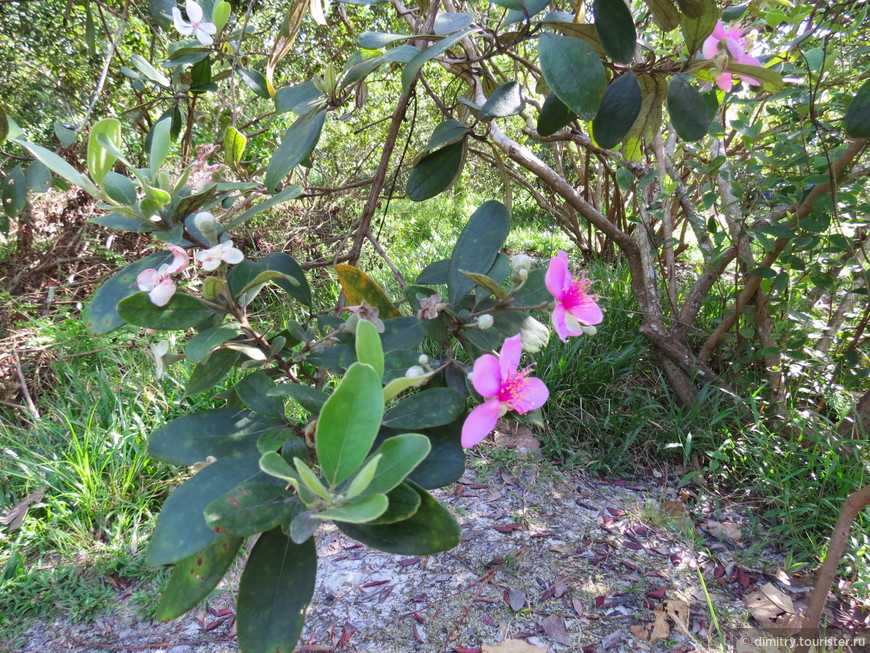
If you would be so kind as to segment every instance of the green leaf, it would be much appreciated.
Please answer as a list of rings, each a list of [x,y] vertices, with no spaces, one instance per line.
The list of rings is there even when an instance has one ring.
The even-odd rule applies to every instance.
[[[315,108],[298,118],[285,133],[281,143],[270,160],[265,173],[264,183],[267,188],[274,189],[298,165],[308,158],[313,151],[320,137],[327,113],[326,108]]]
[[[782,76],[776,71],[770,68],[766,68],[736,63],[729,60],[726,64],[725,70],[734,74],[747,76],[756,80],[761,83],[763,89],[772,92],[777,92],[782,90],[785,86]]]
[[[356,525],[340,522],[336,524],[340,530],[350,537],[373,548],[390,553],[405,555],[429,555],[449,550],[459,545],[461,533],[459,525],[447,509],[430,496],[425,490],[409,484],[417,492],[422,502],[417,511],[408,519],[390,524],[376,525]]]
[[[360,320],[357,325],[355,336],[355,348],[358,361],[369,365],[373,368],[379,379],[382,378],[384,370],[384,353],[381,344],[380,336],[374,324],[364,320]]]
[[[185,386],[183,397],[186,398],[210,391],[223,381],[240,359],[241,355],[238,351],[221,348],[210,355],[207,360],[195,366]]]
[[[555,133],[577,118],[577,115],[570,109],[553,93],[549,93],[545,99],[540,111],[536,128],[538,132],[541,136],[549,136]]]
[[[678,0],[682,13],[680,20],[681,24],[681,29],[686,47],[689,53],[694,53],[700,49],[707,37],[711,35],[722,14],[716,4],[715,0]]]
[[[80,187],[94,197],[100,197],[100,190],[86,177],[77,171],[65,160],[53,152],[38,145],[24,141],[18,139],[17,143],[31,152],[35,158],[47,167],[53,172],[67,181]]]
[[[101,181],[104,190],[111,199],[120,204],[132,207],[136,207],[137,197],[136,185],[127,177],[109,170],[104,175]]]
[[[479,31],[479,28],[470,28],[444,38],[428,47],[415,56],[406,64],[401,76],[403,95],[407,95],[413,82],[423,65],[435,57],[441,54],[470,34]]]
[[[311,514],[316,519],[325,520],[329,519],[344,523],[359,524],[368,522],[379,517],[388,509],[388,499],[383,493],[349,501],[339,506]]]
[[[474,20],[474,15],[470,13],[460,13],[449,12],[445,13],[439,13],[436,17],[433,26],[433,32],[437,35],[443,36],[449,34],[462,30],[470,26]]]
[[[505,337],[510,337],[517,334],[521,336],[523,350],[529,353],[538,353],[545,347],[549,339],[550,333],[549,328],[527,313],[516,311],[498,311],[493,314],[494,320],[494,328]]]
[[[27,199],[27,185],[25,175],[20,165],[13,168],[5,177],[0,184],[0,199],[4,214],[9,218],[13,218],[19,215],[26,205]]]
[[[111,229],[115,229],[123,231],[141,233],[148,233],[156,230],[153,224],[139,219],[129,218],[117,212],[112,212],[107,214],[90,218],[86,221]]]
[[[309,81],[289,87],[284,87],[277,90],[274,100],[277,114],[284,113],[290,111],[298,115],[302,115],[314,109],[323,102],[323,92],[316,87],[312,81]]]
[[[378,454],[370,457],[353,477],[343,493],[347,499],[351,499],[359,495],[368,488],[376,472],[382,456]]]
[[[545,284],[546,268],[537,268],[530,271],[526,281],[522,288],[513,294],[513,304],[516,306],[536,306],[553,300],[553,296],[550,293]]]
[[[590,121],[596,115],[605,90],[606,80],[603,66],[598,56],[589,45],[579,39],[560,35],[542,34],[539,41],[539,55],[542,72],[549,86],[562,102],[581,118]]]
[[[328,483],[334,487],[357,470],[367,455],[377,434],[383,414],[383,395],[379,377],[371,366],[355,362],[347,371],[339,386],[323,406],[317,424],[315,437],[317,457]]]
[[[616,147],[627,134],[639,115],[642,103],[642,92],[640,86],[632,73],[627,73],[614,80],[607,89],[598,112],[592,124],[592,132],[595,140],[602,148],[611,149]]]
[[[273,452],[284,447],[295,447],[298,443],[303,449],[295,455],[302,455],[306,449],[305,444],[293,429],[285,427],[276,427],[265,432],[260,435],[257,440],[257,449],[259,453]]]
[[[223,139],[224,153],[224,160],[227,165],[234,170],[238,170],[238,167],[247,144],[247,139],[245,135],[231,125],[226,128]]]
[[[151,137],[149,157],[149,161],[152,174],[158,170],[165,160],[168,154],[171,141],[170,138],[170,133],[172,125],[171,117],[165,117],[153,125],[151,132]]]
[[[217,33],[220,33],[223,28],[227,23],[231,13],[231,4],[225,0],[220,0],[212,7],[211,21],[215,26]]]
[[[456,420],[463,412],[465,407],[465,400],[454,391],[447,388],[432,388],[418,393],[404,399],[386,413],[383,420],[383,424],[392,428],[401,429],[424,429],[449,424]]]
[[[188,342],[185,348],[185,353],[188,359],[194,363],[200,363],[207,359],[212,350],[225,342],[242,334],[239,324],[235,322],[230,322],[214,327],[210,328],[199,333]]]
[[[191,67],[190,72],[191,79],[190,86],[191,93],[199,93],[218,89],[212,81],[212,72],[210,59],[207,56],[196,63]]]
[[[277,278],[273,280],[274,284],[283,290],[289,295],[308,307],[312,307],[312,300],[311,291],[303,270],[294,258],[282,252],[273,252],[260,259],[260,263],[265,264],[268,269],[282,273],[296,282],[296,284],[287,279]]]
[[[478,115],[478,119],[482,121],[488,119],[505,117],[519,114],[525,107],[525,102],[522,93],[522,88],[519,82],[511,81],[497,88],[487,100],[481,109]]]
[[[384,332],[380,335],[382,348],[386,352],[398,349],[411,349],[416,347],[422,342],[424,335],[420,325],[420,320],[415,317],[397,317],[384,320]]]
[[[515,11],[523,12],[525,9],[525,4],[524,0],[487,0],[492,4],[497,6]]]
[[[388,45],[395,42],[416,38],[413,35],[366,31],[357,36],[357,41],[362,48],[369,50],[382,50]]]
[[[7,115],[4,108],[2,104],[0,104],[0,145],[5,141],[9,134],[9,124]]]
[[[623,0],[594,0],[594,24],[601,43],[606,53],[615,61],[621,63],[631,63],[634,59],[637,37],[634,21],[630,11]]]
[[[214,309],[192,296],[177,292],[165,306],[161,307],[152,303],[146,292],[138,292],[118,302],[117,308],[118,313],[127,323],[138,326],[160,330],[179,330],[196,326],[214,315]]]
[[[673,0],[646,0],[646,3],[649,8],[655,23],[663,30],[667,32],[679,27],[680,23],[680,14],[675,5]]]
[[[241,537],[245,537],[269,530],[290,519],[297,503],[293,496],[281,487],[273,484],[253,481],[238,485],[225,494],[208,504],[204,511],[204,517],[208,526],[216,532]]]
[[[405,433],[386,439],[372,454],[371,459],[381,456],[376,472],[361,496],[387,493],[391,491],[402,483],[406,478],[429,454],[431,450],[430,440],[424,435],[416,433]]]
[[[463,141],[467,134],[471,132],[471,128],[463,123],[451,119],[439,123],[434,129],[425,148],[425,152],[431,152],[447,145]]]
[[[298,476],[301,482],[310,492],[325,500],[332,501],[332,495],[330,491],[310,467],[300,458],[296,456],[293,460]]]
[[[409,176],[406,189],[409,198],[414,201],[420,202],[436,196],[453,185],[461,172],[465,161],[465,139],[443,147],[423,157],[413,168]]]
[[[38,161],[33,161],[28,167],[25,173],[26,180],[28,189],[37,193],[43,193],[49,191],[52,185],[52,179],[50,170],[45,165]]]
[[[327,393],[305,385],[294,383],[286,383],[277,386],[271,389],[268,394],[275,396],[289,396],[302,406],[304,409],[313,414],[319,414],[329,396]]]
[[[446,285],[448,281],[449,259],[443,259],[428,265],[420,274],[415,281],[416,284],[431,285]]]
[[[268,89],[268,84],[264,75],[258,71],[252,68],[248,69],[238,68],[237,72],[242,79],[256,95],[264,99],[269,100],[273,99]]]
[[[162,565],[180,561],[224,538],[206,525],[203,511],[214,499],[226,493],[236,485],[262,475],[258,466],[259,455],[254,451],[244,456],[219,460],[206,466],[198,473],[173,491],[164,503],[148,545],[147,560],[150,565]]]
[[[851,102],[847,110],[844,121],[844,126],[846,134],[854,138],[866,138],[870,137],[870,80],[866,80],[862,85],[857,92]]]
[[[240,537],[224,537],[188,557],[177,562],[167,583],[161,599],[155,610],[154,619],[158,621],[167,621],[178,617],[194,607],[209,595],[223,577],[236,556],[244,540]]]
[[[223,227],[227,231],[236,227],[262,212],[279,204],[298,197],[302,192],[302,187],[294,185],[286,188],[264,201],[249,209],[229,222]]]
[[[259,467],[264,473],[273,477],[298,484],[301,479],[299,473],[279,454],[273,451],[262,454],[259,463]],[[314,495],[308,495],[312,500]]]
[[[503,301],[508,298],[507,291],[503,288],[494,280],[483,274],[473,273],[461,270],[460,272],[467,278],[475,284],[487,292],[487,294],[492,295],[499,301]]]
[[[455,304],[473,289],[474,284],[462,272],[486,274],[492,265],[510,230],[510,219],[506,207],[499,202],[490,200],[481,205],[473,214],[461,233],[451,254],[448,275],[449,302]]]
[[[162,73],[155,68],[146,60],[141,56],[137,54],[132,54],[130,60],[134,67],[138,70],[148,79],[164,87],[168,87],[171,85],[169,79]]]
[[[466,459],[464,449],[460,446],[459,441],[463,419],[450,425],[426,430],[424,434],[429,439],[431,446],[430,452],[408,477],[412,481],[427,489],[443,487],[456,481],[465,473]]]
[[[387,510],[377,518],[369,521],[368,525],[389,524],[409,519],[419,508],[421,501],[420,497],[416,491],[409,485],[405,483],[401,483],[387,494],[389,504]]]
[[[748,274],[759,277],[765,279],[772,279],[777,276],[777,272],[769,267],[758,267],[751,270],[749,270]]]
[[[117,305],[121,300],[138,292],[136,277],[143,271],[147,269],[157,269],[162,264],[171,262],[172,254],[168,252],[159,252],[148,256],[125,267],[114,275],[98,289],[85,309],[83,317],[86,321],[89,332],[94,335],[104,335],[127,323],[117,312]]]
[[[114,118],[106,118],[96,123],[91,129],[87,146],[87,165],[91,178],[98,184],[103,183],[103,179],[111,169],[116,160],[115,156],[104,148],[97,140],[97,135],[103,135],[120,149],[122,142],[122,129],[120,121]],[[122,202],[133,206],[135,202],[135,188],[133,189],[134,198],[133,202]],[[125,179],[122,175],[116,175]]]
[[[261,434],[273,428],[284,425],[284,421],[259,415],[250,411],[231,408],[222,408],[186,415],[175,419],[151,434],[148,440],[148,452],[151,457],[170,464],[188,466],[204,461],[210,456],[220,459],[238,458],[256,449],[256,443]]]
[[[668,84],[667,105],[672,125],[679,136],[683,139],[690,142],[699,140],[706,135],[711,121],[707,113],[706,105],[702,96],[684,75],[675,75]]]
[[[285,414],[283,402],[279,396],[270,394],[270,391],[276,388],[275,382],[262,371],[257,371],[243,378],[235,387],[236,394],[247,407],[257,413],[271,417],[284,418]]]
[[[364,272],[353,266],[342,264],[333,266],[349,305],[358,307],[364,300],[370,306],[379,310],[379,318],[383,320],[400,316],[398,309],[394,306],[381,287]]]
[[[62,145],[67,148],[71,147],[74,144],[78,134],[75,129],[59,122],[55,120],[53,127],[55,134]]]
[[[295,544],[279,529],[275,529],[260,536],[248,559],[240,581],[237,603],[237,635],[240,648],[247,653],[291,653],[298,640],[303,625],[305,611],[314,592],[317,564],[317,556],[314,541],[310,539],[301,544]]]

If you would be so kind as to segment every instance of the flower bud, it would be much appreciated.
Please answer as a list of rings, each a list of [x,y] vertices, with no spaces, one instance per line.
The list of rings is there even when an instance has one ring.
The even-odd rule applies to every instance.
[[[415,365],[409,368],[405,373],[405,377],[410,378],[415,378],[420,377],[425,375],[425,370],[420,366]]]
[[[521,282],[525,282],[528,278],[528,274],[529,274],[527,269],[520,269],[516,271],[515,275],[517,279]]]
[[[494,322],[492,315],[488,314],[484,314],[477,317],[477,327],[482,330],[488,329],[492,327]]]
[[[522,270],[528,272],[532,266],[532,259],[528,255],[522,254],[516,254],[511,259],[511,269],[517,273]]]
[[[429,359],[425,354],[421,354],[418,359],[418,363],[422,366],[426,367],[429,363]]]
[[[594,326],[588,325],[581,325],[581,329],[585,335],[594,336],[597,332],[597,328]]]

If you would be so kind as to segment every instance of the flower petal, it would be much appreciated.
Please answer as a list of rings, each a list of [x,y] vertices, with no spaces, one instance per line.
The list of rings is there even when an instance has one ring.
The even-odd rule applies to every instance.
[[[507,403],[507,407],[521,414],[523,414],[541,407],[547,400],[549,396],[549,391],[544,382],[539,379],[532,377],[528,377],[517,381],[514,389],[515,395],[513,399]]]
[[[704,42],[702,48],[702,53],[705,59],[714,59],[719,53],[718,47],[720,40],[711,34]]]
[[[184,249],[178,246],[171,244],[167,244],[168,249],[172,252],[173,256],[172,262],[166,266],[165,274],[171,274],[179,272],[183,270],[188,266],[190,258],[188,252]]]
[[[237,264],[244,260],[244,256],[242,252],[238,249],[230,246],[230,247],[224,249],[221,257],[224,262],[231,264]]]
[[[474,446],[486,437],[495,427],[501,413],[501,403],[496,400],[490,400],[472,410],[466,419],[463,425],[461,439],[461,444],[465,449]]]
[[[183,35],[190,35],[193,31],[193,26],[183,20],[181,13],[177,7],[172,8],[173,23],[177,31]]]
[[[568,331],[566,321],[566,315],[564,307],[561,302],[558,301],[551,315],[551,321],[554,329],[557,335],[562,342],[566,342],[567,340]]]
[[[726,72],[721,75],[717,76],[714,81],[719,88],[724,91],[729,91],[733,88],[733,83],[732,74]]]
[[[518,334],[505,340],[500,351],[499,360],[502,381],[506,380],[511,375],[517,373],[522,352],[522,345],[521,336]]]
[[[590,326],[598,324],[603,321],[603,311],[594,303],[590,303],[585,305],[572,308],[569,312],[577,321],[584,325]]]
[[[170,301],[176,290],[176,284],[170,279],[167,278],[160,281],[149,293],[150,300],[157,306],[164,306]]]
[[[186,0],[185,6],[188,18],[192,23],[197,23],[202,21],[203,15],[203,11],[199,4],[198,4],[193,0]]]
[[[156,269],[146,269],[137,276],[136,282],[140,291],[149,292],[159,283],[162,277]]]
[[[213,40],[211,36],[205,31],[203,29],[204,24],[198,24],[194,30],[194,34],[197,39],[201,44],[205,46],[209,46],[213,44]]]
[[[563,297],[568,287],[570,287],[571,279],[568,267],[568,257],[566,252],[559,250],[557,256],[551,259],[545,277],[545,284],[549,292],[557,299]]]
[[[485,354],[475,361],[473,369],[472,384],[474,388],[481,396],[489,398],[498,394],[501,386],[501,378],[499,361],[493,355]]]

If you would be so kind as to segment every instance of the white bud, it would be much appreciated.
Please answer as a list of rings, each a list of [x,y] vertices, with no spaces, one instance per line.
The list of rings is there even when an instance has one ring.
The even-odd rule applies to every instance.
[[[516,271],[516,276],[519,281],[523,282],[527,280],[528,276],[529,273],[527,269],[520,269]]]
[[[480,315],[477,319],[477,325],[479,329],[484,330],[488,329],[492,327],[494,322],[493,316],[489,314]]]
[[[418,359],[418,363],[422,366],[426,366],[430,363],[428,358],[425,354],[421,354]]]
[[[511,259],[511,268],[515,273],[523,270],[527,271],[531,269],[533,261],[528,255],[522,254],[516,254]]]
[[[581,329],[585,335],[592,336],[594,336],[597,332],[597,328],[594,326],[589,325],[591,326],[582,325]]]
[[[423,376],[426,374],[425,370],[420,366],[411,366],[405,373],[405,377],[410,378],[415,378]]]

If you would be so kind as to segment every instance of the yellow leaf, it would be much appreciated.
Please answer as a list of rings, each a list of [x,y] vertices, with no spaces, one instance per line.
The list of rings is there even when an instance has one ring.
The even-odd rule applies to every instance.
[[[371,307],[378,309],[380,319],[387,319],[400,316],[400,312],[395,307],[381,287],[364,272],[350,265],[340,264],[334,267],[348,302],[352,306],[360,305],[364,301]]]

